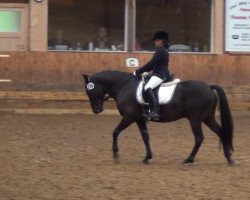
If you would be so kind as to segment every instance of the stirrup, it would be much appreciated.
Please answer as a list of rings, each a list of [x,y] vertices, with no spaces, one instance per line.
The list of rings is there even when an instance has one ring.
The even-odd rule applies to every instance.
[[[154,111],[151,111],[153,112],[143,114],[144,117],[150,120],[154,120],[158,121],[160,117],[160,114],[158,112]]]
[[[150,115],[152,120],[159,120],[160,116],[160,114],[158,112],[154,111],[153,111],[148,115]]]

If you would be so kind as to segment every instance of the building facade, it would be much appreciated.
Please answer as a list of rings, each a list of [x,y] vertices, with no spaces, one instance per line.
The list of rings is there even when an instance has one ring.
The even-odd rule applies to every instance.
[[[35,91],[82,91],[82,73],[92,74],[104,70],[116,70],[133,72],[135,68],[127,67],[125,62],[127,58],[138,58],[140,66],[146,63],[151,57],[153,53],[153,48],[150,40],[156,30],[164,30],[169,32],[171,44],[170,50],[170,71],[182,80],[196,79],[212,84],[219,84],[230,88],[239,87],[247,87],[250,83],[250,45],[248,45],[250,35],[249,22],[243,18],[249,19],[250,13],[250,2],[233,0],[103,0],[2,0],[0,4],[0,64],[0,78],[11,80],[11,83],[0,83],[2,90]]]

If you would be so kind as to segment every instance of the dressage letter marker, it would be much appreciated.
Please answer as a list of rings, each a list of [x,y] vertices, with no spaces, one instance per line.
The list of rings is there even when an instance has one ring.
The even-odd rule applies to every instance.
[[[138,67],[139,66],[139,62],[138,59],[134,58],[127,58],[126,61],[126,66],[129,67]]]

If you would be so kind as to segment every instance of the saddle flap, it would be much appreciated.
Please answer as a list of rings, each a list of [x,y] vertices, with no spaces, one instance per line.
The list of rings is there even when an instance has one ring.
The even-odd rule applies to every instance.
[[[161,86],[160,86],[157,94],[158,104],[161,105],[165,104],[170,103],[174,95],[175,90],[177,85],[180,81],[180,79],[175,79],[174,81],[165,83],[162,83]],[[140,81],[137,87],[136,94],[136,98],[138,102],[139,103],[143,105],[148,105],[148,103],[144,100],[143,96],[144,88],[144,82],[142,81]]]

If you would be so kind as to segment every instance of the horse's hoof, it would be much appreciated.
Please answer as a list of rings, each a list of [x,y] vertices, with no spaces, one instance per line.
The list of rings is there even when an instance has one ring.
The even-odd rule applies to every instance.
[[[113,153],[113,156],[114,160],[119,160],[119,154],[117,153]]]
[[[147,155],[145,159],[150,160],[148,159],[152,159],[153,155],[152,157],[152,154],[148,154],[150,155]]]
[[[120,164],[119,154],[118,153],[114,153],[113,155],[114,163],[116,164]]]
[[[231,159],[231,160],[228,161],[228,166],[234,166],[235,165],[235,161]]]
[[[147,159],[143,159],[143,164],[148,165],[149,164],[149,160]]]
[[[114,164],[120,164],[120,160],[118,159],[114,159]]]
[[[186,166],[192,165],[194,161],[190,159],[185,159],[187,160],[184,160],[182,164]]]
[[[194,164],[192,163],[183,163],[184,166],[192,166]]]

